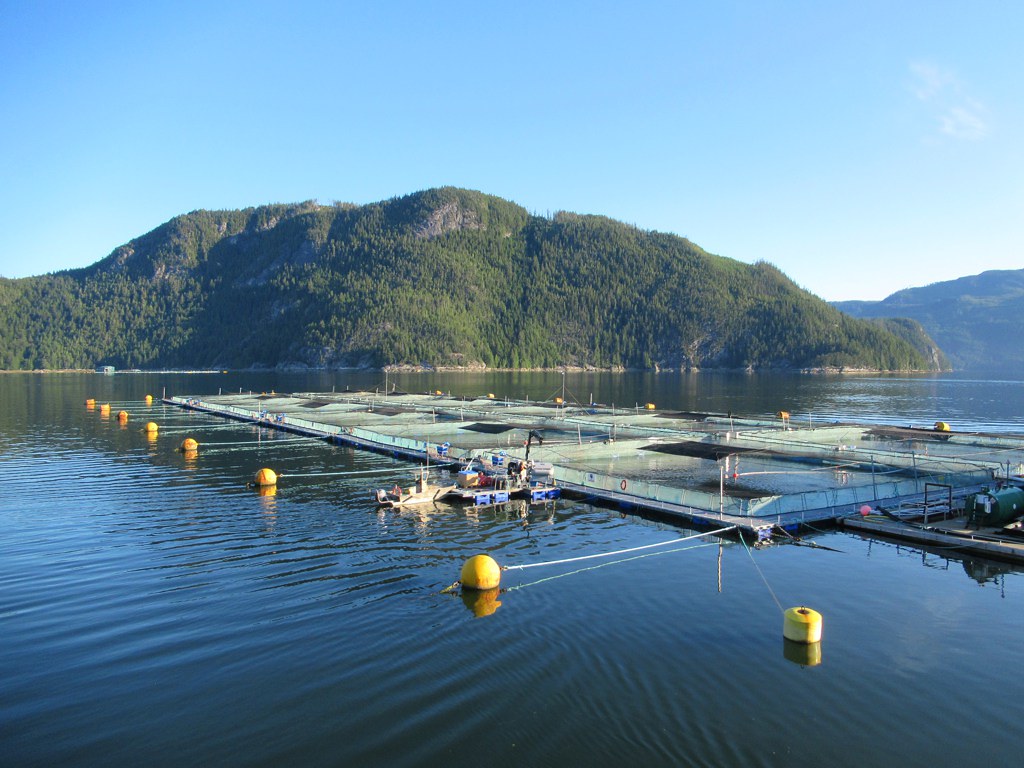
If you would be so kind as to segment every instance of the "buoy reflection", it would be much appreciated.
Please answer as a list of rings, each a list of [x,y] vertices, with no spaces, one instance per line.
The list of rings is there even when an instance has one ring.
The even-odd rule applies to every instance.
[[[468,609],[473,613],[475,617],[483,617],[491,615],[500,607],[502,603],[499,599],[501,593],[500,588],[496,588],[485,590],[475,590],[463,589],[460,594],[463,602]]]
[[[801,666],[808,667],[820,665],[822,661],[822,655],[821,642],[807,643],[802,643],[783,638],[783,655],[785,659]]]

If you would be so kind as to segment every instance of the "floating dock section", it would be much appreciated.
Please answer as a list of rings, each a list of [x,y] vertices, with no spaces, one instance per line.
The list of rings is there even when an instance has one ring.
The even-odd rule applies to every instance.
[[[845,517],[870,507],[923,503],[951,504],[998,478],[1019,480],[1024,469],[1024,437],[1017,437],[840,423],[801,426],[788,418],[738,418],[731,415],[660,410],[648,406],[629,409],[481,397],[461,398],[440,393],[424,394],[359,392],[290,394],[244,392],[213,396],[164,398],[164,403],[415,460],[503,463],[512,458],[552,463],[557,484],[568,493],[708,526],[735,525],[764,539],[776,525],[786,527]]]

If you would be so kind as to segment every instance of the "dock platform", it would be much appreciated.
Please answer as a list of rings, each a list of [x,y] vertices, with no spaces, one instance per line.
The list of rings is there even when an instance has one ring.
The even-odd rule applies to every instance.
[[[650,512],[697,526],[733,525],[759,539],[768,537],[776,526],[788,528],[857,515],[865,507],[896,506],[913,501],[950,504],[996,479],[1020,479],[1024,469],[1024,437],[936,431],[861,424],[830,423],[801,426],[780,418],[740,418],[733,415],[542,401],[456,397],[442,393],[331,392],[327,393],[243,393],[164,397],[167,404],[417,461],[463,463],[475,460],[497,465],[515,458],[552,463],[557,484],[566,493],[621,507]]]
[[[925,523],[916,521],[899,521],[876,515],[848,517],[841,523],[845,529],[882,537],[907,541],[926,546],[934,546],[1024,565],[1024,539],[1015,539],[1002,534],[999,529],[978,529],[968,528],[963,517]]]

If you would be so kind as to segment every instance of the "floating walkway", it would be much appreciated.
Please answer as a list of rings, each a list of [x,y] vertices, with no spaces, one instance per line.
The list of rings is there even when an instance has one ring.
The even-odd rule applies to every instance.
[[[557,484],[566,492],[607,503],[644,510],[699,526],[731,525],[765,539],[776,526],[791,527],[855,515],[865,507],[893,507],[910,503],[953,505],[995,479],[1020,479],[1024,469],[1024,437],[1019,437],[839,423],[801,425],[787,418],[739,418],[726,414],[657,410],[653,406],[628,409],[547,401],[501,400],[493,397],[459,398],[438,392],[423,394],[362,392],[285,394],[242,392],[212,396],[163,398],[168,404],[414,460],[452,463],[476,460],[498,465],[515,458],[552,463]]]
[[[922,546],[958,551],[1024,565],[1024,538],[1013,539],[997,529],[974,529],[967,526],[963,517],[930,521],[893,519],[872,514],[861,517],[848,517],[843,522],[844,528],[858,532],[886,538],[909,541]]]

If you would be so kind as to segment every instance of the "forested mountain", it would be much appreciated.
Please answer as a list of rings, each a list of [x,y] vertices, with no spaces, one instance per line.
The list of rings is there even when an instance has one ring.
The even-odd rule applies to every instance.
[[[1024,337],[1024,270],[993,270],[976,275],[900,291],[879,302],[856,301],[838,302],[836,307],[855,317],[888,318],[911,318],[919,323],[947,354],[954,367],[958,370],[996,375],[1024,375],[1024,348],[1017,343]]]
[[[271,205],[240,211],[196,211],[176,218],[121,247],[89,268],[15,280],[0,279],[0,369],[71,368],[109,364],[120,368],[191,367],[357,367],[393,365],[528,367],[591,366],[606,368],[849,368],[887,370],[934,369],[941,358],[919,327],[903,325],[895,335],[882,324],[851,318],[795,285],[776,268],[764,263],[748,265],[706,253],[683,237],[640,230],[606,218],[565,213],[543,218],[498,197],[443,187],[369,205]]]

